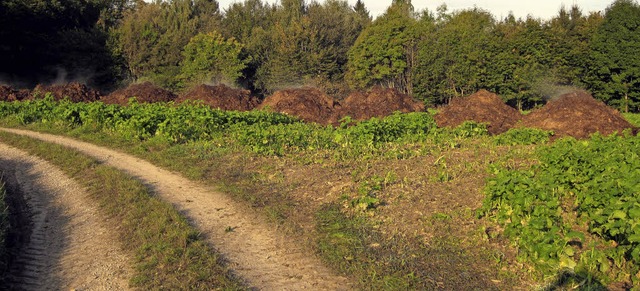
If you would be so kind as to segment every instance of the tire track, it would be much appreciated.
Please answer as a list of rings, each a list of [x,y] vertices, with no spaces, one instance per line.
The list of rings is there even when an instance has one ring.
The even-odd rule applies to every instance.
[[[200,230],[207,241],[221,252],[230,263],[231,268],[254,288],[265,290],[351,290],[348,279],[336,275],[328,269],[312,254],[306,253],[301,247],[271,226],[263,222],[264,219],[248,207],[235,202],[225,195],[202,185],[160,168],[138,158],[112,150],[69,138],[23,130],[11,129],[0,129],[4,131],[58,144],[75,149],[108,165],[119,169],[139,179],[149,187],[162,199],[172,204]]]
[[[43,160],[33,157],[22,151],[0,143],[0,169],[4,172],[13,195],[22,195],[26,203],[30,222],[30,232],[26,241],[18,250],[11,264],[7,281],[9,290],[63,290],[67,289],[96,290],[128,290],[128,280],[132,273],[129,260],[118,246],[117,237],[107,226],[106,222],[98,215],[98,211],[91,203],[87,195],[77,183],[64,175],[61,171]]]

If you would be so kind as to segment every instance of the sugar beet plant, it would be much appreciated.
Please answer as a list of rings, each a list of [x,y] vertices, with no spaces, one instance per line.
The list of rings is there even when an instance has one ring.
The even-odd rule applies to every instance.
[[[437,128],[436,124],[430,113],[395,114],[383,119],[373,118],[367,121],[351,124],[348,119],[338,128],[305,123],[286,115],[261,111],[239,112],[218,110],[195,104],[140,104],[133,100],[128,106],[108,105],[99,102],[89,103],[74,103],[67,101],[55,101],[49,96],[43,99],[21,102],[0,102],[0,118],[25,125],[33,123],[46,123],[73,128],[84,128],[89,130],[113,133],[128,139],[146,140],[152,138],[163,138],[172,143],[180,143],[215,140],[222,144],[238,144],[258,154],[277,155],[306,150],[337,150],[355,157],[366,151],[377,150],[391,142],[413,143],[431,139],[442,141],[487,134],[485,125],[473,123],[465,123],[461,127],[451,130]]]
[[[505,168],[494,168],[494,177],[489,180],[486,187],[486,196],[480,214],[491,218],[504,228],[504,235],[511,239],[520,249],[520,258],[533,263],[539,271],[549,276],[568,272],[582,281],[593,285],[604,284],[614,281],[633,282],[637,287],[640,283],[640,176],[640,137],[602,136],[597,135],[588,140],[563,139],[547,147],[541,148],[537,154],[540,163],[525,169],[513,170]]]

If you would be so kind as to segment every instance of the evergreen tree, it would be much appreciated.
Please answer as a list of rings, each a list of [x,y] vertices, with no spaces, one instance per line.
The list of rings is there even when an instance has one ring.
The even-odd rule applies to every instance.
[[[530,17],[524,20],[517,20],[511,15],[496,26],[496,33],[499,38],[492,50],[496,52],[489,65],[489,72],[492,77],[486,87],[491,90],[498,93],[512,105],[519,109],[529,108],[544,102],[545,87],[554,85],[557,81],[550,68],[551,58],[549,52],[549,36],[541,20]]]
[[[446,102],[452,98],[467,95],[487,86],[490,78],[488,70],[489,63],[493,60],[494,54],[492,47],[497,41],[493,33],[495,22],[491,14],[477,8],[457,12],[448,17],[442,17],[436,28],[431,34],[424,36],[419,46],[419,64],[416,70],[416,92],[419,97],[430,103],[439,103]]]
[[[616,0],[606,11],[603,22],[598,28],[591,42],[592,55],[590,61],[590,68],[592,73],[589,77],[588,83],[598,98],[625,111],[638,111],[640,107],[640,53],[640,7],[636,2],[629,0]]]

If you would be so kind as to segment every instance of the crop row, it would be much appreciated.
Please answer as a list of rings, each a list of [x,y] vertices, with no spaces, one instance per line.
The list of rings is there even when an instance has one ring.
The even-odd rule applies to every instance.
[[[580,141],[570,138],[561,140],[549,146],[540,148],[536,155],[540,162],[528,168],[516,170],[501,168],[493,169],[495,176],[487,182],[485,203],[479,214],[491,217],[504,228],[504,232],[520,249],[521,258],[533,262],[539,271],[548,275],[567,273],[589,282],[606,284],[612,280],[639,283],[640,257],[640,137],[594,135],[590,140]]]
[[[10,119],[23,125],[34,123],[48,123],[75,128],[115,133],[125,138],[144,140],[155,138],[162,138],[174,143],[186,143],[194,141],[214,141],[227,144],[239,144],[256,153],[271,155],[282,155],[289,152],[319,149],[338,150],[356,155],[362,151],[379,149],[390,142],[403,143],[415,143],[429,139],[447,143],[454,139],[487,134],[486,126],[475,123],[467,123],[455,129],[438,129],[431,113],[421,112],[406,114],[395,114],[382,119],[375,118],[363,122],[353,123],[348,117],[339,127],[325,126],[303,122],[293,117],[282,114],[263,111],[237,112],[220,110],[194,104],[139,104],[134,101],[127,106],[109,105],[100,102],[88,103],[74,103],[66,101],[55,101],[50,98],[29,101],[19,102],[0,102],[0,118]]]

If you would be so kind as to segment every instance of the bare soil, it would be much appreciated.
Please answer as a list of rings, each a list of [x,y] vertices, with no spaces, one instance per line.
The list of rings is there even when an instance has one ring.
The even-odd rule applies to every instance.
[[[346,290],[351,289],[347,279],[336,275],[325,267],[313,254],[309,254],[306,248],[293,241],[275,227],[264,222],[264,218],[256,214],[247,206],[235,202],[223,194],[134,157],[122,153],[68,138],[14,129],[1,129],[8,132],[24,135],[73,148],[102,162],[125,172],[143,181],[162,199],[172,204],[196,226],[207,240],[223,254],[230,263],[230,267],[252,287],[267,290],[297,290],[301,289],[322,290]]]
[[[66,84],[60,84],[46,85],[40,84],[36,86],[33,90],[34,95],[38,97],[43,97],[47,93],[51,93],[56,100],[61,100],[68,97],[70,101],[75,102],[93,102],[99,100],[101,95],[99,92],[80,83],[73,82]]]
[[[567,136],[571,136],[579,139],[588,138],[593,134],[598,132],[604,135],[609,135],[616,132],[619,133],[626,129],[631,129],[637,135],[638,129],[631,124],[616,110],[595,99],[587,91],[576,91],[562,95],[556,99],[550,101],[543,107],[524,116],[520,126],[551,130],[555,132],[554,138]]]
[[[481,90],[467,97],[457,98],[452,99],[448,105],[441,108],[440,112],[434,116],[439,127],[455,127],[461,124],[465,121],[473,121],[481,123],[486,123],[489,133],[494,134],[499,134],[505,132],[513,127],[518,121],[522,119],[522,115],[515,109],[505,104],[503,100],[497,95],[486,90]]]
[[[264,109],[268,108],[268,110],[295,116],[307,122],[313,122],[321,124],[327,124],[334,113],[334,108],[336,104],[333,98],[315,88],[306,87],[298,89],[288,89],[275,92],[273,95],[267,97],[258,107],[258,109]]]
[[[198,86],[197,86],[185,94],[179,97],[175,102],[182,102],[191,101],[200,102],[213,108],[232,111],[248,111],[254,109],[259,104],[258,99],[250,95],[250,90],[234,89],[222,84],[214,86],[203,84]]]
[[[411,96],[398,92],[396,89],[390,88],[375,87],[366,92],[355,92],[349,95],[340,105],[332,121],[334,124],[342,118],[348,116],[357,121],[367,120],[374,117],[381,118],[388,116],[397,111],[404,113],[424,111],[425,107],[423,103],[415,100]]]
[[[149,82],[143,82],[145,83],[133,84],[126,88],[117,90],[106,96],[100,99],[105,103],[112,104],[127,105],[130,98],[136,97],[137,102],[142,103],[169,102],[174,101],[177,97],[174,93],[154,85]]]
[[[0,169],[8,186],[10,196],[19,196],[24,205],[16,210],[22,218],[16,220],[25,223],[20,226],[24,232],[21,238],[13,237],[12,244],[13,257],[6,286],[9,290],[128,290],[128,281],[133,273],[130,260],[119,247],[110,221],[105,221],[90,201],[86,192],[76,183],[50,164],[40,159],[33,157],[22,151],[0,143]]]

